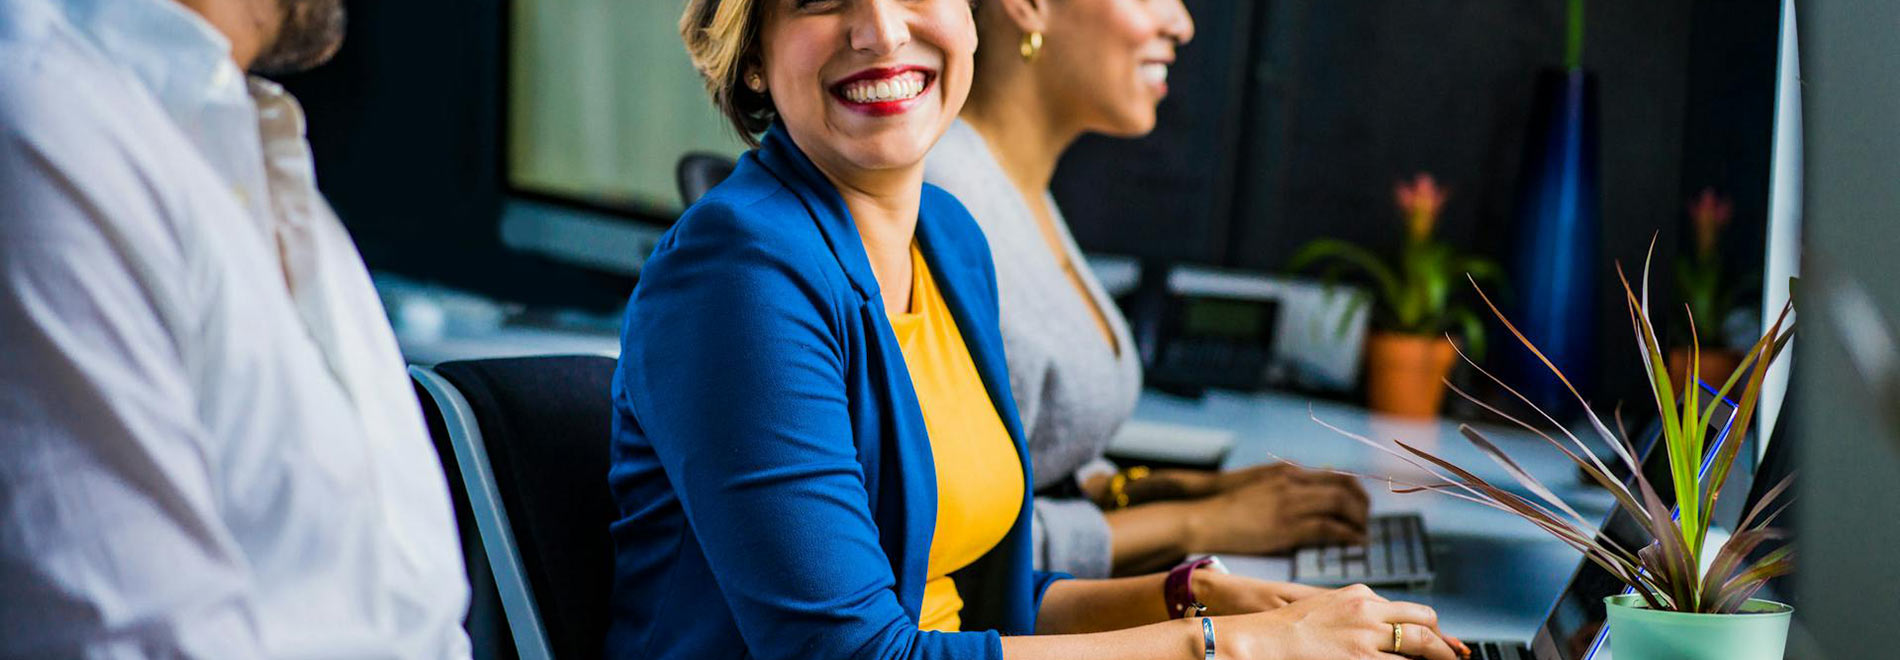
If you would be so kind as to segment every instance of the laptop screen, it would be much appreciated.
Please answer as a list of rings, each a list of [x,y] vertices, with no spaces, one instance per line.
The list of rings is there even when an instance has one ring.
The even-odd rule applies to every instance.
[[[1627,592],[1627,587],[1611,573],[1588,559],[1583,559],[1572,580],[1554,604],[1543,629],[1561,660],[1584,660],[1594,657],[1605,644],[1602,624],[1607,616],[1603,598]],[[1654,425],[1639,445],[1644,473],[1666,502],[1673,502],[1671,491],[1665,489],[1669,480],[1667,453],[1662,446],[1660,425]],[[1632,551],[1639,549],[1646,536],[1635,518],[1617,505],[1600,527],[1605,535]],[[1723,399],[1708,420],[1708,427],[1714,431],[1714,440],[1708,443],[1700,470],[1706,473],[1718,450],[1729,441],[1728,430],[1735,412],[1733,403]],[[1541,659],[1553,649],[1534,648]],[[1711,396],[1708,385],[1703,384],[1704,390]]]

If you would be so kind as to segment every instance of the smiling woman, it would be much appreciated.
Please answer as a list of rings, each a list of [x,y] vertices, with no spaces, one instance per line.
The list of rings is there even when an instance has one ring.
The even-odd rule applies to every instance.
[[[1212,658],[1217,625],[1222,658],[1333,658],[1403,634],[1407,651],[1442,660],[1453,657],[1426,607],[1384,602],[1363,588],[1328,592],[1199,572],[1086,582],[1031,570],[1027,456],[998,333],[995,275],[981,230],[954,197],[923,182],[923,157],[956,119],[970,88],[977,35],[967,0],[691,0],[682,19],[682,36],[718,107],[754,148],[727,179],[690,207],[649,258],[629,304],[613,391],[612,490],[621,515],[609,528],[616,547],[610,658]],[[1169,621],[1191,606],[1218,618]],[[1326,632],[1294,639],[1296,627]]]

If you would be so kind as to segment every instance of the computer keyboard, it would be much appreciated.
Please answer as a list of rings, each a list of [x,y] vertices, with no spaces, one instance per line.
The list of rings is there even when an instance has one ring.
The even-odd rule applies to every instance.
[[[1295,553],[1292,575],[1293,581],[1318,586],[1334,587],[1360,583],[1376,586],[1400,586],[1421,587],[1429,585],[1433,577],[1429,545],[1420,516],[1415,513],[1372,517],[1368,522],[1366,545],[1335,545],[1304,548]]]
[[[1474,642],[1469,644],[1473,653],[1471,660],[1534,660],[1532,654],[1522,644],[1512,643],[1486,642]]]

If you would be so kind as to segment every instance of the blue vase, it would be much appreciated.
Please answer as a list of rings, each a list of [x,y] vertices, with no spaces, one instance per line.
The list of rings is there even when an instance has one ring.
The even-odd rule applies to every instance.
[[[1538,77],[1516,206],[1514,251],[1510,265],[1515,304],[1509,309],[1511,321],[1587,396],[1594,384],[1600,245],[1597,85],[1594,76],[1580,69],[1542,71]],[[1555,417],[1580,411],[1576,399],[1553,373],[1525,349],[1519,347],[1500,350],[1507,382]]]

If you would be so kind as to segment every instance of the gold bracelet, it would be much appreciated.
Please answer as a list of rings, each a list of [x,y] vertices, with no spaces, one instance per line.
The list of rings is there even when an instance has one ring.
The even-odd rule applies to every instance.
[[[1130,499],[1126,491],[1127,484],[1149,477],[1150,469],[1145,466],[1135,466],[1123,470],[1114,475],[1109,482],[1109,489],[1115,509],[1123,509],[1129,507]]]

